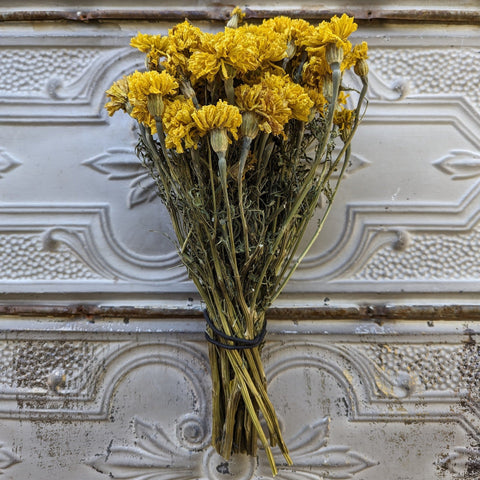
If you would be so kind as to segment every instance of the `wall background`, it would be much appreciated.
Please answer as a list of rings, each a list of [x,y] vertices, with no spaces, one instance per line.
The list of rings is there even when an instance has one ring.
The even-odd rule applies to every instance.
[[[22,7],[0,5],[0,398],[0,471],[6,479],[75,479],[129,478],[137,480],[224,479],[269,478],[266,464],[238,458],[225,474],[217,467],[223,462],[208,448],[210,382],[199,299],[178,261],[170,239],[169,221],[135,155],[135,134],[131,120],[119,114],[110,119],[103,109],[105,89],[120,76],[142,66],[143,58],[127,45],[136,32],[162,33],[186,16],[205,29],[216,30],[233,6],[222,2],[109,2],[23,2]],[[356,16],[360,26],[353,39],[370,43],[370,74],[369,108],[353,145],[353,161],[323,234],[272,311],[264,357],[274,403],[281,417],[297,468],[280,470],[279,479],[296,480],[315,478],[369,480],[478,479],[479,470],[478,353],[480,254],[480,93],[480,10],[476,2],[402,2],[393,7],[384,2],[303,2],[300,10],[283,0],[265,6],[252,4],[246,9],[251,19],[284,13],[317,21],[345,11]]]

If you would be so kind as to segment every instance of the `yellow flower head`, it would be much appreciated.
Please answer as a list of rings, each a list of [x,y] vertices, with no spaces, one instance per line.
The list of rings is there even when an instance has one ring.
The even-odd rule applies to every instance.
[[[276,33],[284,34],[289,37],[291,35],[292,21],[291,17],[281,16],[270,18],[263,21],[262,26]]]
[[[267,74],[265,76],[263,81],[267,89],[278,92],[284,99],[288,107],[291,111],[291,118],[303,121],[308,121],[308,120],[313,103],[304,89],[301,85],[294,83],[292,79],[287,75],[282,76]]]
[[[153,97],[162,97],[176,94],[178,89],[178,83],[173,77],[166,72],[149,71],[141,73],[137,71],[128,77],[129,92],[128,97],[133,109],[130,115],[139,121],[146,124],[150,124],[152,116],[149,110],[149,100],[151,101]]]
[[[287,102],[278,91],[274,90],[268,89],[264,83],[260,83],[250,86],[246,84],[241,85],[235,89],[236,101],[241,111],[246,112],[251,112],[256,115],[259,130],[276,135],[282,134],[284,125],[287,123],[291,116],[291,111],[288,107]]]
[[[156,68],[159,62],[159,58],[166,56],[169,43],[168,37],[160,35],[151,35],[138,32],[137,36],[132,38],[130,44],[133,47],[147,54],[148,64]]]
[[[320,56],[320,51],[327,45],[333,45],[347,53],[351,48],[351,44],[348,40],[349,35],[357,29],[357,25],[354,21],[354,17],[348,17],[345,13],[340,18],[335,16],[328,22],[325,21],[319,24],[308,37],[306,41],[307,50],[313,55]]]
[[[231,134],[235,139],[238,139],[237,131],[242,122],[242,117],[237,107],[229,104],[225,101],[219,100],[216,105],[206,105],[192,113],[192,117],[196,125],[199,136],[202,137],[216,129],[224,130]]]
[[[199,28],[192,25],[189,21],[186,20],[169,30],[168,35],[171,47],[178,51],[183,51],[196,49],[199,45],[203,34]]]
[[[314,104],[314,106],[319,113],[324,116],[328,102],[323,93],[323,91],[317,88],[313,88],[309,86],[304,86],[305,90]]]
[[[368,47],[366,42],[362,42],[361,44],[355,46],[348,52],[346,54],[342,63],[342,70],[347,70],[354,66],[359,59],[366,60],[368,57]]]
[[[246,14],[243,12],[239,6],[236,6],[232,11],[230,14],[230,17],[232,17],[235,15],[239,16],[241,20],[242,19],[243,20]]]
[[[309,61],[304,68],[302,78],[304,84],[312,88],[316,88],[320,91],[322,90],[324,77],[332,71],[326,61],[325,56],[312,56]]]
[[[338,47],[342,47],[344,43],[346,43],[348,38],[350,34],[356,31],[358,26],[354,21],[354,17],[348,17],[345,13],[340,18],[337,16],[332,17],[329,23],[327,24],[329,28],[325,29],[325,39],[324,39],[326,43],[336,43]]]
[[[220,73],[223,79],[231,78],[237,71],[243,73],[257,69],[260,64],[257,41],[254,35],[248,32],[242,27],[236,29],[228,28],[214,35],[204,35],[198,50],[193,53],[188,62],[188,66],[194,81],[204,77],[209,82],[213,82],[217,74]]]
[[[145,101],[147,96],[157,94],[163,96],[170,95],[174,95],[177,93],[178,83],[171,75],[166,72],[149,71],[145,72],[140,72],[136,71],[128,78],[129,90],[129,98],[132,104],[134,104]]]
[[[178,97],[174,100],[165,102],[165,108],[162,120],[166,137],[165,138],[166,148],[175,148],[178,153],[183,153],[184,148],[196,148],[198,141],[196,134],[196,125],[192,116],[195,111],[195,108],[191,99],[186,100],[184,97]]]
[[[333,123],[338,126],[338,127],[342,133],[344,131],[349,133],[352,127],[355,116],[355,112],[346,108],[342,107],[335,111],[333,118]]]
[[[287,56],[288,35],[284,32],[280,32],[265,23],[259,26],[253,25],[246,26],[243,30],[246,35],[253,35],[256,43],[257,56],[259,64],[268,64],[271,62],[278,62]]]
[[[106,92],[107,96],[110,97],[110,101],[105,104],[105,108],[106,108],[110,117],[117,111],[122,110],[130,114],[131,106],[128,97],[129,89],[128,80],[126,76],[113,83],[111,87]]]
[[[308,22],[302,19],[293,19],[291,23],[291,36],[297,46],[302,46],[302,47],[306,46],[309,37],[314,33],[315,27]]]
[[[268,28],[272,31],[285,37],[287,42],[293,42],[297,47],[304,46],[307,38],[313,35],[315,29],[313,25],[306,21],[301,19],[294,19],[284,16],[279,16],[265,20],[262,25]]]
[[[258,127],[260,130],[277,135],[283,134],[284,125],[290,120],[294,118],[303,121],[308,121],[309,116],[314,103],[310,98],[308,94],[303,87],[295,83],[287,76],[273,75],[267,72],[260,82],[251,86],[245,84],[241,85],[235,89],[236,101],[241,111],[246,112],[252,112],[257,115]]]
[[[186,20],[169,30],[167,39],[168,38],[169,43],[166,52],[166,59],[162,62],[162,66],[170,73],[173,75],[180,75],[185,76],[187,71],[188,59],[190,56],[192,51],[196,50],[201,40],[203,34],[199,28],[195,27]]]

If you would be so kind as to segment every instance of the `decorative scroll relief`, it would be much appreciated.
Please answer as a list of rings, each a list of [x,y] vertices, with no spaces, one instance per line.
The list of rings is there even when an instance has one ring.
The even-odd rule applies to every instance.
[[[109,207],[105,205],[95,206],[67,206],[45,207],[38,204],[34,206],[0,206],[3,222],[0,226],[0,254],[4,261],[0,266],[0,281],[20,280],[43,281],[62,281],[66,280],[88,282],[108,281],[116,285],[133,280],[152,281],[157,284],[185,280],[187,275],[172,247],[171,253],[157,255],[143,256],[128,250],[116,241],[109,218]],[[15,288],[9,283],[4,288]]]
[[[300,395],[298,389],[275,397],[281,407],[293,412],[309,406],[303,424],[295,425],[286,439],[295,467],[287,467],[278,456],[279,467],[278,478],[285,480],[330,479],[385,478],[393,464],[380,457],[385,446],[369,444],[376,435],[359,440],[356,426],[369,424],[366,431],[373,432],[389,423],[399,424],[414,437],[419,423],[455,423],[475,438],[480,432],[478,415],[464,412],[464,387],[475,389],[476,385],[470,385],[462,366],[467,355],[460,344],[409,345],[385,341],[380,344],[340,343],[325,344],[320,342],[295,339],[283,342],[267,342],[265,354],[267,376],[270,381],[269,388],[277,388],[283,376],[290,380],[297,370],[303,372],[310,370],[312,374]],[[219,457],[208,445],[208,432],[200,417],[186,415],[178,418],[178,426],[172,435],[161,422],[137,416],[132,421],[134,438],[129,440],[118,438],[101,452],[89,459],[88,464],[97,471],[114,478],[128,477],[137,480],[152,478],[217,480],[231,478],[238,480],[258,480],[270,477],[270,472],[261,451],[258,458],[238,457],[227,461]],[[323,372],[340,384],[348,405],[347,411],[348,423],[341,422],[341,415],[322,416],[316,389],[326,378],[319,372]],[[456,447],[450,454],[440,442],[425,457],[431,468],[464,474],[466,458],[472,459],[471,449]],[[338,435],[337,423],[342,423],[339,437],[355,442],[351,447],[331,439],[334,429]],[[331,405],[335,395],[324,384],[321,398]],[[309,388],[316,392],[311,394],[316,400],[315,407],[307,401]],[[405,471],[405,478],[415,478],[411,472]],[[308,417],[310,413],[317,419],[311,421]],[[290,418],[287,413],[282,424]],[[374,451],[378,453],[378,458],[371,455]]]
[[[106,115],[103,109],[106,88],[115,80],[127,71],[142,67],[140,55],[131,48],[115,48],[87,46],[73,46],[69,48],[59,48],[44,46],[28,46],[23,48],[13,47],[2,50],[0,72],[3,80],[0,91],[0,122],[16,122],[29,121],[50,123],[53,119],[64,122],[104,122]],[[97,37],[88,41],[93,43],[98,41]]]
[[[53,78],[65,85],[71,85],[78,81],[105,53],[104,49],[94,48],[50,48],[30,46],[26,48],[10,47],[2,47],[0,55],[0,77],[2,81],[0,87],[0,97],[5,98],[17,97],[40,98],[49,98],[48,87]]]
[[[91,281],[103,278],[85,263],[65,245],[58,245],[57,251],[49,251],[45,249],[45,244],[42,235],[17,233],[5,234],[0,234],[0,281],[12,280],[17,281],[47,281],[82,280]]]
[[[416,254],[417,243],[425,237],[422,225],[426,217],[438,219],[430,230],[446,231],[454,229],[458,232],[459,222],[469,236],[474,215],[473,208],[477,197],[473,194],[468,197],[473,205],[449,203],[441,214],[438,208],[418,203],[396,204],[386,213],[383,204],[348,204],[345,230],[337,244],[327,252],[312,252],[301,266],[295,279],[304,284],[317,279],[335,289],[334,281],[347,282],[353,289],[365,282],[383,279],[385,261],[399,264],[391,279],[400,282],[429,279],[448,281],[471,271],[470,266],[456,266],[453,258],[445,263],[445,270],[430,272],[422,266],[422,271],[409,272],[409,266],[423,253],[425,246],[419,244]],[[118,236],[107,214],[99,213],[100,222],[96,221],[87,226],[80,220],[81,226],[72,227],[69,223],[47,222],[52,227],[42,230],[48,255],[56,255],[62,248],[71,255],[68,259],[58,257],[59,265],[49,271],[44,271],[45,263],[40,259],[39,266],[17,278],[41,281],[74,280],[98,285],[99,280],[157,284],[158,282],[182,284],[182,290],[187,277],[173,248],[161,256],[139,254],[122,247],[116,240]],[[76,67],[70,77],[63,79],[62,85],[54,80],[45,82],[34,105],[28,100],[29,115],[40,115],[38,108],[48,104],[49,113],[63,115],[57,106],[64,105],[75,118],[87,117],[92,113],[98,115],[104,100],[104,90],[110,81],[133,69],[140,59],[132,49],[81,47],[71,47],[74,52],[84,49],[96,51],[89,65],[85,54],[79,54]],[[471,105],[467,102],[436,94],[436,104],[422,100],[423,93],[404,105],[401,101],[395,104],[395,113],[385,112],[390,100],[404,98],[408,91],[405,81],[388,84],[393,76],[384,77],[381,68],[376,74],[377,49],[372,49],[371,102],[369,111],[375,119],[380,115],[382,121],[416,118],[421,123],[427,124],[443,119],[453,122],[451,127],[463,132],[471,140],[479,129],[478,120],[471,116]],[[85,160],[84,164],[110,179],[125,183],[127,206],[131,208],[152,201],[155,197],[153,185],[134,156],[132,147],[128,145],[112,146]],[[451,149],[452,158],[443,158],[443,164],[436,164],[436,168],[456,169],[456,175],[465,175],[476,168],[475,151],[467,160],[465,150]],[[368,154],[361,152],[353,157],[349,174],[357,173],[364,167],[375,168]],[[62,274],[60,263],[64,261],[76,263],[68,272]],[[90,113],[76,109],[77,100],[83,105],[89,105]],[[18,274],[7,268],[8,272],[1,274],[6,281]],[[411,258],[407,259],[399,253],[411,253]],[[479,278],[476,271],[466,278]],[[18,92],[18,100],[23,103],[24,99]],[[84,216],[79,208],[75,214]],[[432,262],[436,262],[439,257],[432,257]],[[368,129],[368,116],[364,125]],[[390,251],[393,243],[393,256]]]
[[[393,395],[393,390],[384,388],[383,379],[391,379],[387,382],[392,386],[396,383],[398,387],[405,386],[404,392],[397,391],[397,396],[423,395],[427,392],[454,394],[464,393],[470,390],[474,391],[479,380],[472,385],[467,376],[465,370],[462,366],[466,358],[465,347],[458,345],[432,345],[396,344],[367,344],[363,346],[351,346],[359,358],[366,358],[373,363],[375,383],[381,394]]]
[[[113,364],[119,353],[125,350],[127,342],[116,342],[82,341],[57,338],[48,340],[21,339],[0,342],[0,395],[2,399],[0,406],[0,418],[28,418],[32,416],[52,418],[61,418],[66,415],[72,419],[104,418],[109,414],[103,399],[106,386],[101,384],[104,373],[105,364]]]
[[[189,385],[195,405],[195,418],[203,422],[210,417],[209,410],[210,387],[206,355],[197,346],[186,342],[181,345],[164,341],[136,343],[126,339],[117,341],[79,340],[72,338],[68,331],[64,331],[55,338],[44,340],[26,339],[0,342],[0,364],[2,368],[0,378],[0,418],[38,418],[60,419],[67,414],[70,419],[93,420],[109,418],[112,400],[117,388],[129,374],[137,369],[154,365],[165,367],[177,373],[176,380],[180,378]],[[191,416],[182,425],[189,433],[193,427]],[[111,336],[112,326],[108,330]],[[205,435],[209,435],[205,426]],[[97,331],[95,336],[102,335]]]
[[[102,342],[96,342],[49,341],[30,340],[30,341],[0,342],[0,362],[2,366],[0,377],[0,395],[5,396],[24,394],[46,394],[49,390],[64,395],[79,397],[87,397],[91,396],[96,378],[100,374],[102,361],[111,353],[112,347]]]
[[[411,94],[429,95],[446,95],[459,94],[468,99],[471,104],[476,110],[480,111],[480,92],[475,88],[480,74],[480,56],[478,49],[472,48],[377,48],[369,50],[369,61],[374,69],[380,76],[389,81],[394,81],[399,78],[408,80],[410,84]]]
[[[332,480],[387,478],[392,467],[391,450],[399,451],[398,436],[406,435],[405,464],[404,478],[437,478],[428,469],[435,469],[460,476],[475,460],[475,445],[468,446],[469,435],[476,442],[480,437],[480,415],[475,406],[475,392],[480,384],[478,374],[479,348],[457,331],[454,340],[444,333],[441,340],[435,337],[435,328],[430,338],[434,343],[418,343],[419,336],[384,334],[362,344],[354,330],[375,326],[356,322],[346,329],[339,342],[339,335],[276,334],[265,346],[263,354],[269,384],[295,465],[288,468],[277,455],[280,480],[307,480],[322,478]],[[269,465],[260,450],[258,460],[241,457],[225,462],[209,447],[210,385],[205,344],[190,334],[182,334],[169,339],[163,334],[148,334],[137,326],[119,323],[101,331],[70,332],[68,327],[44,341],[25,338],[1,342],[2,364],[13,366],[2,380],[0,415],[6,419],[20,419],[27,424],[31,418],[82,420],[75,425],[93,434],[97,441],[86,456],[82,450],[69,466],[84,462],[101,474],[115,478],[147,479],[258,480],[270,477]],[[418,424],[428,432],[445,431],[450,437],[433,436],[427,449]],[[63,367],[66,381],[55,390],[55,378],[50,377]],[[415,459],[426,466],[425,477],[415,476]],[[143,385],[147,392],[140,401],[133,400],[135,393]],[[134,342],[129,335],[118,335],[125,326],[137,334]],[[16,366],[23,366],[21,379],[15,384]],[[56,422],[43,422],[54,434]],[[113,410],[115,419],[108,422],[97,422],[109,418]],[[163,408],[158,409],[160,392]],[[50,383],[39,381],[46,376]],[[8,382],[15,388],[4,388]],[[417,449],[423,452],[419,461]]]
[[[480,226],[466,233],[460,234],[451,233],[447,234],[439,232],[411,233],[402,232],[405,248],[396,248],[396,241],[391,245],[386,245],[378,249],[365,265],[352,276],[356,280],[378,281],[437,280],[476,280],[480,278]]]
[[[462,201],[460,210],[456,212],[457,226],[450,222],[443,225],[430,226],[427,231],[418,224],[396,229],[397,239],[379,247],[353,275],[353,279],[370,281],[389,280],[403,281],[410,280],[475,280],[480,278],[480,257],[478,253],[480,245],[479,211],[477,207],[479,197],[480,182],[477,181]],[[457,181],[475,179],[480,176],[480,153],[467,150],[453,150],[431,164],[439,170]],[[462,214],[465,218],[459,223]]]
[[[259,480],[271,477],[271,471],[261,455],[258,466],[256,459],[244,456],[237,456],[228,461],[221,458],[205,440],[201,426],[189,426],[188,430],[178,428],[176,438],[169,438],[160,425],[153,425],[136,417],[133,422],[135,434],[137,441],[131,446],[110,446],[109,451],[106,455],[99,455],[88,462],[93,468],[114,478],[123,478],[127,475],[133,480],[140,480],[146,478],[167,478],[171,480],[205,480],[223,480],[227,478],[238,480]],[[307,480],[312,478],[339,479],[348,479],[376,464],[360,454],[344,446],[328,446],[329,418],[323,418],[314,424],[305,426],[286,442],[290,445],[290,453],[294,463],[294,467],[283,466],[281,456],[275,454],[275,459],[279,466],[279,473],[275,478],[283,480]],[[185,433],[190,440],[189,448],[185,448]]]

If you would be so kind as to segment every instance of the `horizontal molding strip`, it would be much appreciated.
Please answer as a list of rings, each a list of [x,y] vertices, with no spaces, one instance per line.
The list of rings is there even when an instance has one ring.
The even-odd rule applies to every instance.
[[[355,306],[293,307],[273,307],[268,310],[268,320],[277,321],[351,320],[372,321],[380,324],[384,321],[397,320],[436,321],[480,321],[480,305],[403,305],[367,304]],[[91,321],[106,319],[154,319],[163,320],[167,319],[198,320],[203,319],[203,313],[197,308],[110,306],[101,306],[89,304],[54,305],[14,304],[0,306],[0,317],[71,318],[83,318]]]
[[[376,8],[348,7],[344,9],[334,8],[325,9],[311,8],[285,9],[281,8],[260,9],[244,8],[247,20],[268,18],[277,15],[285,15],[295,18],[303,18],[309,20],[317,20],[328,19],[334,14],[346,13],[360,22],[374,22],[383,21],[425,23],[426,22],[476,24],[480,21],[480,10],[476,7],[459,9],[443,8]],[[186,17],[192,21],[207,20],[226,21],[231,11],[231,7],[219,8],[213,7],[174,9],[100,9],[68,10],[14,10],[0,11],[0,22],[37,21],[69,21],[85,23],[96,21],[183,21]]]

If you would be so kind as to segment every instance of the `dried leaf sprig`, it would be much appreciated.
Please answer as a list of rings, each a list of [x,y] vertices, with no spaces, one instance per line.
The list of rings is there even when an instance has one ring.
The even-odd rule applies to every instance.
[[[271,448],[278,444],[287,464],[292,463],[272,404],[268,396],[260,353],[267,309],[278,296],[320,233],[349,161],[351,142],[360,121],[368,82],[367,43],[352,46],[348,38],[357,28],[353,18],[344,15],[315,26],[303,20],[279,16],[255,26],[244,22],[244,13],[237,6],[225,29],[217,33],[204,32],[186,21],[169,30],[168,35],[148,35],[139,33],[130,44],[146,54],[146,71],[134,73],[115,82],[107,92],[109,115],[122,110],[138,121],[141,130],[136,152],[155,180],[159,194],[171,217],[180,256],[206,305],[210,324],[208,328],[212,384],[212,443],[218,452],[227,459],[234,453],[257,454],[258,439],[263,446],[274,476],[277,470]],[[352,67],[362,84],[353,109],[348,109],[342,81],[344,72]],[[301,252],[299,246],[322,195],[328,199],[314,232]],[[265,420],[267,433],[262,428],[260,417]]]

